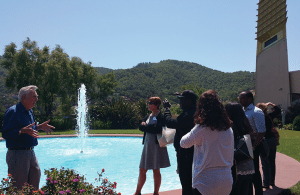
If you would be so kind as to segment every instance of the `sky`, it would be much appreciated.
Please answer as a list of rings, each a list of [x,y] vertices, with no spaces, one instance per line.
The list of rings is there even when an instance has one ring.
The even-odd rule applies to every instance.
[[[96,0],[53,0],[49,1],[31,0],[15,0],[11,1],[0,0],[0,56],[4,53],[5,46],[13,42],[21,49],[22,43],[28,37],[41,48],[47,46],[52,50],[59,44],[70,57],[79,57],[85,62],[91,62],[93,67],[102,67],[114,69],[126,69],[131,68],[142,62],[150,62],[155,63],[169,59],[196,63],[206,67],[224,72],[247,71],[254,72],[256,64],[256,27],[258,0],[216,0],[212,1],[202,0]],[[287,0],[287,36],[289,67],[289,71],[300,70],[300,0]]]

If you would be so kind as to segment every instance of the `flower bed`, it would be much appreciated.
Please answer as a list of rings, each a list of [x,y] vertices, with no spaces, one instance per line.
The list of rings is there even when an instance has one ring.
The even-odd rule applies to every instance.
[[[75,170],[71,169],[66,169],[62,167],[60,170],[53,168],[44,172],[47,177],[46,186],[44,186],[40,189],[36,190],[31,186],[27,184],[23,186],[22,190],[17,190],[13,185],[13,179],[11,175],[12,174],[8,174],[7,178],[3,178],[1,182],[0,189],[0,194],[2,195],[6,194],[7,195],[27,195],[31,194],[35,195],[39,195],[43,194],[48,195],[58,194],[73,195],[79,194],[86,195],[84,194],[116,195],[121,195],[121,193],[117,193],[115,190],[117,186],[117,183],[108,181],[108,179],[102,177],[105,171],[103,168],[101,173],[98,173],[99,178],[95,178],[95,182],[101,185],[95,186],[85,181],[84,175],[79,175]]]

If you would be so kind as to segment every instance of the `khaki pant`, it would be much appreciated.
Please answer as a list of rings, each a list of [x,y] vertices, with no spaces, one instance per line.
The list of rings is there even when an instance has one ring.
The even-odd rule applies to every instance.
[[[8,173],[12,175],[13,181],[15,181],[14,186],[19,190],[21,190],[24,185],[24,183],[27,183],[31,185],[37,190],[39,189],[39,184],[41,175],[41,171],[34,151],[32,150],[8,150],[7,153],[6,157],[6,161],[8,166]]]

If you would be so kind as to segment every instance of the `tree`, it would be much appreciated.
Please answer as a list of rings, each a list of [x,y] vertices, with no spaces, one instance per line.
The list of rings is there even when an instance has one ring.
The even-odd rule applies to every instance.
[[[117,85],[117,84],[114,73],[112,72],[98,76],[95,83],[93,88],[93,92],[91,92],[91,98],[96,101],[100,101],[104,99],[109,95],[111,95],[114,93],[114,89]]]
[[[107,94],[112,93],[112,88],[117,85],[113,76],[103,76],[100,78],[97,74],[96,70],[91,66],[91,63],[84,63],[80,58],[76,57],[70,58],[58,44],[50,53],[50,49],[46,46],[41,49],[40,50],[36,43],[28,38],[23,42],[21,50],[17,50],[15,45],[13,42],[5,47],[5,51],[0,62],[1,67],[2,66],[9,71],[5,81],[8,88],[18,90],[22,87],[28,85],[35,85],[38,87],[39,101],[36,109],[43,115],[47,117],[52,115],[59,105],[61,105],[61,112],[64,114],[69,114],[74,111],[70,108],[76,103],[77,95],[77,90],[82,82],[86,85],[88,95],[93,98],[99,91],[101,89],[106,92],[100,97],[104,97]],[[107,80],[102,78],[110,78]],[[114,84],[110,84],[111,81]]]
[[[199,98],[203,92],[207,91],[206,90],[205,88],[197,86],[196,84],[187,84],[183,86],[182,85],[182,90],[192,90],[197,96]]]

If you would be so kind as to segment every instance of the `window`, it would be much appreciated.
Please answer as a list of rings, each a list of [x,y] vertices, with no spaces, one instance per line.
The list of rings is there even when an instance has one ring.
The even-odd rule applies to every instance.
[[[277,42],[277,35],[276,35],[264,43],[264,47],[266,47],[275,42],[276,40]]]

